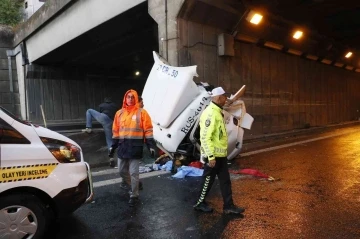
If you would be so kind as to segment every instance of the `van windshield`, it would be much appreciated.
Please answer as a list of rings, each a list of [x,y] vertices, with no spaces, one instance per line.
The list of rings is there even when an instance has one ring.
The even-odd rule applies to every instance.
[[[0,106],[0,110],[2,111],[9,116],[15,120],[21,123],[26,125],[30,126],[32,125],[28,122],[20,119],[16,116],[6,109],[4,107]]]

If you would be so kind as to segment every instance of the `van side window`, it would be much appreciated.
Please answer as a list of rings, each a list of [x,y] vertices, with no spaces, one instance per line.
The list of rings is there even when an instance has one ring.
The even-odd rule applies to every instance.
[[[30,144],[30,141],[27,139],[15,129],[12,127],[2,119],[0,119],[0,144]]]

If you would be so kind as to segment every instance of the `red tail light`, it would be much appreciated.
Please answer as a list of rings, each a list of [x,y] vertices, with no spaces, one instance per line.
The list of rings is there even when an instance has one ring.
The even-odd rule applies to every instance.
[[[70,163],[81,162],[81,149],[78,147],[72,144],[62,141],[54,139],[42,137],[40,137],[42,141],[44,144],[57,160],[61,163]]]

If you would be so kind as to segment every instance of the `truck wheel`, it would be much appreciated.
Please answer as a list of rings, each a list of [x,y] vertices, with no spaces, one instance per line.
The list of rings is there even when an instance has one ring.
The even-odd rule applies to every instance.
[[[38,239],[42,238],[48,225],[51,223],[51,212],[47,209],[42,201],[35,196],[31,194],[27,194],[15,193],[17,194],[8,195],[0,198],[0,238],[15,238]]]

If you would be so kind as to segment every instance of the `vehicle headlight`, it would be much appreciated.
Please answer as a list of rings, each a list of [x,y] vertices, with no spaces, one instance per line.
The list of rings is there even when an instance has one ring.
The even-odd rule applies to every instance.
[[[81,162],[81,149],[78,147],[70,143],[54,139],[44,137],[40,137],[41,140],[47,148],[57,160],[61,163],[70,163]]]

